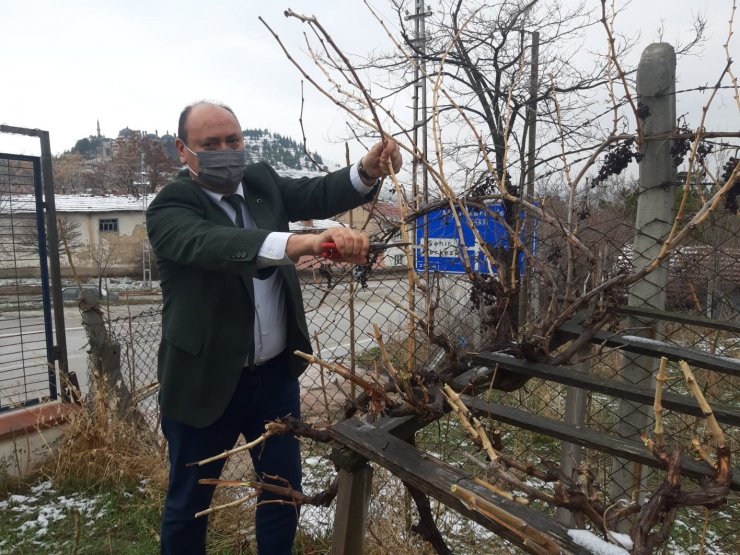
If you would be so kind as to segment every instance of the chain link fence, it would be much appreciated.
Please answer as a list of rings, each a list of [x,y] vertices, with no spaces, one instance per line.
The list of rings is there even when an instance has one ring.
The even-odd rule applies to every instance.
[[[465,275],[427,274],[427,298],[417,290],[411,302],[406,268],[385,269],[382,257],[369,275],[341,265],[327,266],[311,260],[300,271],[307,317],[317,357],[340,365],[369,381],[388,381],[378,345],[373,338],[373,324],[378,326],[395,367],[437,372],[446,364],[444,355],[415,324],[413,330],[409,314],[430,319],[428,308],[433,305],[434,334],[442,334],[464,351],[485,349],[488,335],[482,323],[484,313],[471,296],[475,284]],[[732,214],[718,215],[669,259],[665,310],[686,316],[701,316],[737,326],[739,319],[738,221]],[[567,272],[607,276],[629,263],[632,228],[629,215],[591,207],[579,238],[598,254],[599,266],[585,264],[567,270],[556,261],[565,260],[567,248],[557,231],[541,226],[537,256],[562,273],[554,282],[565,281]],[[121,365],[142,410],[154,427],[158,422],[156,398],[156,353],[161,330],[160,309],[156,307],[132,317],[110,321],[110,332],[121,346]],[[421,553],[431,549],[411,531],[418,515],[401,482],[382,468],[376,468],[368,520],[368,553],[407,552]],[[736,523],[740,515],[737,494],[732,493],[728,505],[711,512],[700,508],[680,509],[667,552],[735,553],[740,537]],[[322,428],[342,420],[362,389],[315,364],[302,375],[304,420]],[[485,470],[471,459],[485,460],[455,417],[448,414],[416,433],[416,446],[425,452],[486,479]],[[740,336],[721,327],[689,321],[661,322],[654,338],[666,343],[735,359],[740,352]],[[502,453],[537,466],[561,461],[565,442],[497,421],[495,413],[484,421],[490,432],[499,436]],[[511,393],[491,390],[482,395],[491,401],[559,421],[566,419],[567,386],[532,378]],[[494,539],[490,532],[432,501],[437,526],[456,553],[518,553],[518,549]],[[630,362],[622,351],[597,344],[581,350],[572,361],[588,373],[604,380],[619,380],[623,366]],[[599,393],[585,392],[585,428],[614,437],[620,425],[620,399]],[[580,453],[584,464],[596,477],[605,506],[619,498],[618,459],[597,450],[584,448]],[[305,490],[309,495],[324,489],[335,474],[328,445],[304,441]],[[703,420],[668,410],[664,411],[666,443],[690,452],[692,439],[699,438],[704,445],[711,445]],[[697,379],[709,402],[737,408],[740,403],[740,377],[694,367]],[[314,538],[330,538],[335,505],[326,508],[306,507],[301,514],[302,531]],[[251,470],[248,456],[231,458],[223,477],[230,479],[247,478]],[[530,323],[546,309],[547,288],[541,284],[529,298]],[[676,365],[670,364],[666,391],[685,395],[689,393]],[[609,333],[635,334],[634,319],[625,318],[615,309]],[[663,479],[663,471],[644,468],[643,493],[649,495]],[[616,306],[625,304],[627,291],[612,290],[601,299]],[[737,452],[740,429],[723,425],[731,451]],[[530,477],[528,482],[548,491],[553,486]],[[686,478],[683,486],[689,490],[701,487],[696,481]],[[535,501],[534,506],[555,516],[555,510]],[[638,406],[636,410],[647,412],[650,407]],[[656,360],[649,360],[651,374]]]

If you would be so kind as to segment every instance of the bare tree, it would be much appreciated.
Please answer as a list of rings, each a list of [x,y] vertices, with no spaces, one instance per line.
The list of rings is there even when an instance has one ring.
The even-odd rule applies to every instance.
[[[147,193],[155,193],[157,189],[167,183],[178,169],[179,165],[167,156],[164,145],[160,140],[147,137],[142,143],[143,157],[146,177],[148,182],[147,189]]]
[[[15,243],[16,247],[35,254],[39,254],[39,236],[35,214],[24,214],[18,215],[14,218],[14,236],[17,238]],[[59,252],[64,252],[65,244],[72,250],[76,250],[80,246],[82,233],[81,233],[79,220],[68,214],[56,214],[56,221]],[[49,247],[47,242],[46,248],[48,253]]]
[[[106,191],[119,194],[140,195],[142,191],[142,185],[143,177],[142,172],[144,165],[144,153],[143,148],[144,140],[139,132],[131,132],[127,136],[118,138],[115,142],[112,158],[107,164],[106,179]]]
[[[72,152],[62,154],[54,157],[53,166],[55,190],[60,194],[76,194],[96,190],[103,186],[104,174],[103,170],[105,166],[100,160],[92,159],[87,159],[78,154]]]
[[[88,262],[94,271],[98,284],[99,291],[102,291],[103,281],[109,267],[117,261],[117,250],[119,239],[118,234],[100,234],[97,243],[91,243],[85,246],[80,252],[80,258]]]
[[[555,126],[556,115],[553,94],[559,95],[562,119],[579,123],[565,130],[565,136],[575,150],[583,147],[584,137],[592,144],[598,134],[588,110],[592,101],[588,91],[604,85],[608,76],[605,62],[585,68],[573,63],[574,54],[583,46],[583,32],[599,21],[582,3],[566,9],[561,3],[544,0],[521,0],[514,2],[468,2],[449,0],[440,4],[426,22],[427,38],[423,45],[408,28],[407,16],[412,2],[398,2],[396,6],[404,46],[415,60],[426,65],[434,78],[442,76],[447,94],[440,96],[435,109],[450,114],[450,120],[457,119],[459,109],[477,126],[487,150],[494,160],[495,180],[491,179],[480,155],[478,142],[472,134],[450,146],[447,156],[461,150],[466,167],[472,162],[482,170],[480,175],[470,180],[469,187],[477,193],[490,192],[497,181],[514,178],[514,171],[520,175],[514,183],[505,184],[511,192],[520,191],[526,174],[525,151],[529,129],[526,114],[527,107],[537,105],[539,150],[562,133]],[[532,65],[532,37],[535,32],[539,35],[539,73],[542,77],[533,96],[529,81]],[[548,75],[558,75],[557,83],[550,85]],[[404,82],[400,86],[407,87],[412,83]]]

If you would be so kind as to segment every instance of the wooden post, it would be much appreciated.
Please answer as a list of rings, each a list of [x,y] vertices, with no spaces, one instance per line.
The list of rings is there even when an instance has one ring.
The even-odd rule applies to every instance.
[[[564,422],[579,429],[584,428],[588,395],[586,390],[578,387],[567,387]],[[581,464],[583,455],[581,446],[563,441],[561,453],[561,469],[564,475],[570,478],[574,478],[574,472],[578,470]],[[592,362],[592,347],[588,346],[578,352],[577,357],[582,360],[575,366],[575,370],[589,375]],[[575,520],[571,511],[559,507],[556,512],[556,517],[558,521],[566,526],[571,527],[575,525]]]
[[[636,219],[636,233],[634,241],[633,265],[639,270],[649,264],[657,255],[673,221],[675,168],[671,153],[671,140],[645,142],[643,148],[644,159],[639,165],[639,196]],[[647,47],[643,53],[637,71],[637,93],[647,115],[643,121],[644,136],[673,132],[676,121],[675,80],[676,60],[674,48],[666,43],[655,43]],[[665,307],[667,276],[667,263],[630,287],[628,303],[630,307],[644,307],[661,310]],[[613,477],[612,500],[637,496],[643,492],[644,467],[615,457],[613,461]],[[649,407],[625,400],[620,400],[617,433],[621,438],[636,440],[649,424]],[[658,358],[625,353],[621,376],[623,382],[650,387],[658,362]],[[661,333],[659,320],[629,316],[627,325],[631,334],[653,339]]]
[[[339,469],[339,478],[337,500],[333,531],[331,555],[361,555],[363,551],[363,543],[366,527],[366,522],[371,489],[373,472],[371,466],[366,463],[353,471]]]

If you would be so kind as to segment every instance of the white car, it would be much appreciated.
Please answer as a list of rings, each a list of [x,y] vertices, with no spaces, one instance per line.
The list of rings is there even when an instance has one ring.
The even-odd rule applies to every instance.
[[[106,289],[99,289],[98,286],[87,284],[82,285],[82,290],[91,292],[98,301],[105,300],[109,300],[113,301],[118,300],[118,294],[114,292],[108,293]],[[77,285],[62,287],[62,298],[66,301],[77,301],[80,297],[81,291],[80,286]]]

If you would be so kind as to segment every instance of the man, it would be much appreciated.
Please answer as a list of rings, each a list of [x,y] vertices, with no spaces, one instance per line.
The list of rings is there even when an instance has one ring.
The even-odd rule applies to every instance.
[[[401,154],[392,139],[374,145],[358,164],[315,179],[282,179],[265,163],[245,165],[243,135],[238,121],[230,107],[201,101],[182,110],[175,147],[186,169],[157,195],[147,211],[147,231],[157,259],[163,294],[163,329],[158,362],[162,430],[168,442],[170,477],[162,520],[161,553],[181,555],[205,553],[207,519],[193,516],[210,505],[214,487],[197,484],[199,479],[220,476],[224,460],[199,467],[187,465],[232,448],[241,433],[248,442],[260,436],[267,421],[286,416],[300,417],[300,392],[297,378],[306,363],[292,354],[295,349],[311,352],[297,275],[293,263],[304,255],[321,255],[323,242],[333,242],[346,262],[361,264],[367,259],[368,236],[347,228],[333,228],[317,235],[290,235],[287,222],[328,217],[368,201],[391,162],[395,172],[401,168]],[[272,437],[250,452],[258,480],[277,475],[298,491],[302,485],[299,443],[293,436]],[[265,555],[290,554],[299,512],[290,504],[263,503],[255,510],[258,553]],[[277,498],[272,494],[262,493],[259,501]]]

